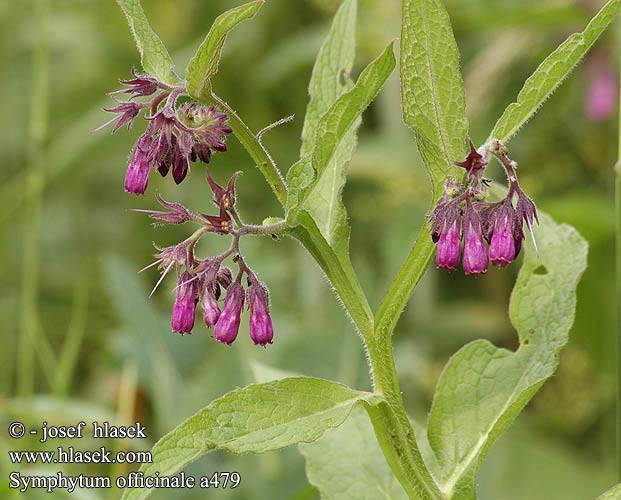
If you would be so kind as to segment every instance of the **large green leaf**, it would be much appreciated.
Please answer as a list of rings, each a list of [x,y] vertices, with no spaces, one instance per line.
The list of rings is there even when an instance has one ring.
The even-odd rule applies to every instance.
[[[441,0],[403,0],[401,47],[401,69],[402,107],[405,122],[415,133],[419,149],[434,184],[442,181],[450,170],[452,161],[461,160],[465,155],[465,145],[468,132],[468,123],[465,113],[465,98],[459,64],[459,55],[448,15]]]
[[[527,80],[517,97],[517,101],[508,106],[496,124],[490,136],[507,142],[537,111],[563,81],[589,50],[608,26],[619,11],[621,4],[621,0],[610,0],[589,23],[583,32],[574,34],[568,38],[553,52],[547,57]]]
[[[304,157],[291,168],[287,178],[289,186],[287,202],[288,216],[289,220],[295,220],[306,200],[328,168],[343,142],[348,136],[353,127],[357,124],[362,113],[370,104],[394,69],[395,61],[392,42],[385,49],[380,56],[370,63],[363,71],[355,84],[351,89],[340,96],[319,121],[317,125],[315,147],[312,152]]]
[[[161,81],[173,85],[179,82],[179,78],[175,73],[173,69],[174,65],[170,56],[165,46],[161,40],[151,27],[146,16],[139,0],[116,0],[125,14],[136,43],[138,49],[141,55],[141,63],[143,68],[147,73],[156,77]]]
[[[490,446],[508,427],[546,379],[553,375],[558,363],[559,350],[566,344],[574,316],[576,303],[575,289],[586,264],[587,244],[571,226],[555,224],[549,216],[542,214],[538,233],[539,257],[530,244],[511,299],[510,318],[519,335],[520,348],[515,352],[497,348],[485,340],[474,341],[463,348],[451,358],[440,377],[434,398],[428,424],[428,437],[440,467],[438,480],[443,491],[449,499],[475,499],[475,477],[480,464]]]
[[[216,18],[205,39],[194,56],[189,62],[186,72],[187,87],[190,95],[198,99],[208,97],[211,91],[210,84],[211,77],[217,73],[221,52],[228,33],[243,21],[253,17],[266,0],[255,0],[225,12]]]
[[[260,384],[255,384],[231,392],[213,402],[173,430],[156,443],[153,449],[153,462],[142,466],[140,470],[146,475],[173,475],[204,454],[215,449],[224,449],[236,453],[253,452],[260,453],[302,442],[312,442],[321,436],[327,429],[338,426],[346,419],[354,405],[361,401],[376,403],[380,398],[373,394],[353,390],[341,384],[325,380],[301,377],[293,377]],[[145,498],[150,492],[146,489],[133,489],[124,491],[123,499]]]
[[[387,464],[376,440],[370,420],[362,408],[356,408],[342,425],[337,428],[328,430],[320,439],[313,443],[299,445],[299,449],[306,459],[306,471],[309,482],[319,489],[322,500],[406,500],[408,497]]]

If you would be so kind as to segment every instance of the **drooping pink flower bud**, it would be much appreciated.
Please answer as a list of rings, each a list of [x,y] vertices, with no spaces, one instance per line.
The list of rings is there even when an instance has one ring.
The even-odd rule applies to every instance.
[[[177,296],[173,308],[171,323],[173,331],[183,334],[189,334],[194,326],[197,295],[197,280],[187,272],[184,272],[179,279],[177,290]]]
[[[464,219],[464,251],[462,264],[466,274],[482,274],[487,272],[488,264],[488,260],[487,249],[483,237],[480,217],[477,212],[473,209],[471,204],[469,203],[466,208]]]
[[[489,249],[489,257],[492,264],[500,267],[504,267],[511,263],[517,255],[515,237],[515,228],[516,214],[509,200],[505,200],[499,208],[495,209],[491,217],[493,226],[491,239]]]
[[[240,318],[245,298],[245,293],[241,283],[235,282],[229,286],[222,311],[216,323],[214,330],[214,337],[217,341],[231,345],[237,337],[241,319]]]
[[[247,291],[250,314],[249,333],[251,338],[256,345],[264,346],[269,343],[271,344],[273,339],[273,326],[269,311],[269,298],[267,290],[262,283],[251,284]]]
[[[215,280],[210,280],[208,276],[202,278],[199,284],[199,300],[203,319],[207,327],[215,326],[221,314],[217,299],[217,294],[219,286]],[[207,272],[208,275],[211,273]]]
[[[448,271],[452,271],[456,269],[459,263],[461,250],[460,232],[461,228],[459,219],[454,219],[449,227],[446,221],[441,232],[437,246],[436,261],[438,267]]]
[[[141,195],[145,193],[148,184],[148,180],[151,168],[149,157],[149,153],[151,140],[148,136],[144,135],[136,142],[126,173],[124,185],[126,192]]]

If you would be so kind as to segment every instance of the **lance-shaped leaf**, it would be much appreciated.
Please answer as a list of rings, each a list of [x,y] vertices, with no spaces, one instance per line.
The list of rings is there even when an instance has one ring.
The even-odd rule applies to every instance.
[[[547,57],[527,80],[517,97],[517,101],[508,106],[496,124],[491,134],[491,138],[497,138],[503,141],[507,141],[532,117],[563,81],[589,50],[605,30],[619,11],[621,7],[621,0],[610,0],[589,23],[583,32],[574,34],[568,38],[553,52]]]
[[[335,16],[329,33],[319,52],[314,66],[309,85],[310,98],[306,111],[302,135],[301,157],[311,155],[315,148],[319,121],[341,95],[352,87],[353,83],[350,78],[355,56],[355,33],[357,9],[357,0],[345,0],[339,8]],[[356,133],[361,121],[359,116],[338,146],[324,173],[305,203],[305,207],[313,218],[322,234],[330,246],[338,250],[338,254],[343,257],[347,254],[349,235],[346,211],[341,201],[341,192],[346,180],[346,167],[351,158],[356,142]]]
[[[434,398],[428,424],[429,442],[436,456],[440,469],[438,480],[447,499],[475,499],[475,480],[477,471],[489,447],[505,431],[538,389],[556,370],[560,350],[567,342],[576,307],[576,286],[586,265],[587,243],[571,226],[555,224],[549,216],[541,214],[541,225],[537,231],[539,258],[530,243],[511,298],[510,318],[519,335],[520,348],[515,352],[497,348],[487,341],[479,340],[467,345],[451,358],[440,377]]]
[[[139,470],[149,477],[158,472],[163,476],[173,475],[204,454],[215,449],[222,449],[237,453],[253,452],[260,453],[277,449],[301,442],[312,442],[321,436],[327,429],[338,426],[346,419],[355,403],[363,401],[373,405],[383,400],[372,393],[356,391],[338,383],[320,379],[300,377],[293,377],[260,384],[255,384],[231,392],[213,402],[166,435],[155,444],[152,451],[153,462],[143,464]],[[147,489],[131,489],[124,492],[123,499],[145,499],[151,491]]]
[[[465,157],[465,148],[468,131],[468,123],[465,113],[465,98],[459,64],[459,55],[448,15],[441,0],[403,0],[401,47],[401,69],[402,107],[405,122],[415,133],[419,150],[435,186],[444,179],[451,168],[452,162]]]
[[[340,97],[321,118],[317,126],[315,144],[312,154],[307,155],[291,168],[287,178],[289,185],[287,204],[289,220],[295,220],[310,193],[324,174],[341,144],[358,121],[360,116],[373,100],[393,70],[395,65],[392,42],[386,48],[381,55],[369,64],[363,71],[354,86]]]
[[[141,56],[141,63],[145,72],[157,78],[161,81],[173,85],[179,82],[179,78],[175,73],[173,69],[174,65],[170,56],[165,46],[159,37],[154,31],[150,25],[139,0],[117,0],[117,2],[124,12]]]
[[[211,91],[210,80],[217,72],[222,49],[229,32],[243,21],[253,17],[263,4],[265,0],[256,0],[232,9],[222,14],[216,18],[207,35],[194,56],[188,64],[186,72],[187,87],[190,95],[198,99],[208,97]]]
[[[345,422],[337,428],[328,430],[320,439],[313,443],[298,445],[306,460],[306,473],[310,483],[318,489],[323,500],[406,500],[408,497],[387,464],[375,437],[372,424],[362,408],[355,408]]]
[[[316,142],[316,130],[321,118],[344,92],[350,89],[353,83],[349,76],[353,67],[355,56],[355,34],[357,11],[357,0],[345,0],[341,5],[336,13],[329,32],[316,58],[308,88],[310,99],[306,111],[302,134],[301,158],[313,152]]]

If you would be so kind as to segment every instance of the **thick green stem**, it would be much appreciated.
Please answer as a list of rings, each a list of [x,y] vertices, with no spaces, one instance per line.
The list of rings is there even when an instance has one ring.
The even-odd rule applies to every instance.
[[[442,495],[426,467],[419,451],[403,402],[395,368],[391,334],[412,290],[427,266],[428,256],[421,260],[416,257],[414,266],[407,260],[403,276],[407,275],[407,282],[398,284],[383,303],[380,312],[381,327],[376,329],[372,311],[353,269],[349,258],[339,258],[324,238],[310,215],[303,211],[298,215],[298,225],[287,228],[286,232],[301,242],[326,275],[349,314],[367,350],[375,391],[386,399],[386,403],[367,408],[374,426],[376,436],[388,463],[410,498],[428,500],[442,500]],[[262,172],[281,205],[286,205],[287,187],[279,171],[270,156],[257,138],[233,110],[214,94],[210,100],[229,115],[229,123],[235,135]],[[431,250],[424,248],[423,255],[431,255]],[[427,241],[419,239],[422,243],[417,243],[416,248]],[[419,270],[412,274],[414,268]]]
[[[442,500],[443,496],[427,468],[421,455],[415,437],[414,432],[404,405],[395,365],[391,337],[380,334],[378,330],[368,346],[370,359],[375,377],[375,391],[385,397],[387,403],[369,410],[378,441],[393,472],[400,481],[410,498],[430,500]]]

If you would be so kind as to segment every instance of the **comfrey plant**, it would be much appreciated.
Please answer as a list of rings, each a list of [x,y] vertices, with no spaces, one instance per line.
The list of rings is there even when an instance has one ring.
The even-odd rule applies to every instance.
[[[155,264],[162,268],[162,277],[174,269],[178,278],[171,324],[176,332],[189,333],[194,327],[197,303],[204,322],[218,341],[229,344],[236,338],[244,305],[250,310],[250,334],[255,344],[266,345],[274,339],[266,286],[246,264],[239,245],[244,235],[284,235],[298,240],[320,266],[347,312],[365,348],[371,376],[372,392],[359,391],[328,380],[297,376],[274,379],[275,370],[258,383],[231,392],[214,401],[161,439],[153,448],[153,462],[140,467],[143,475],[175,475],[193,460],[214,449],[259,453],[296,444],[306,459],[308,477],[324,497],[336,499],[373,498],[450,500],[476,498],[476,474],[491,445],[509,426],[540,387],[556,370],[560,349],[566,344],[576,305],[575,288],[586,263],[586,243],[571,226],[557,224],[538,210],[517,182],[517,163],[510,158],[506,144],[541,106],[597,40],[621,8],[621,0],[609,0],[583,31],[568,38],[538,67],[480,147],[467,150],[468,128],[458,52],[447,13],[440,0],[403,0],[400,73],[404,122],[412,129],[432,186],[431,214],[375,313],[371,309],[351,262],[348,247],[350,229],[341,195],[362,116],[396,66],[392,42],[352,82],[350,76],[355,54],[356,0],[343,0],[318,55],[309,86],[310,99],[304,121],[300,158],[289,170],[285,180],[259,138],[215,92],[212,82],[226,37],[240,22],[252,18],[265,2],[256,0],[219,15],[182,77],[177,75],[165,46],[150,27],[138,0],[120,0],[141,53],[142,66],[117,94],[131,95],[109,111],[117,113],[115,130],[146,112],[147,128],[133,149],[125,179],[126,192],[145,194],[150,173],[155,170],[165,177],[170,169],[177,184],[186,178],[192,162],[217,163],[216,151],[226,151],[226,138],[231,133],[244,147],[284,210],[280,218],[270,218],[260,225],[243,224],[236,208],[235,176],[223,187],[207,171],[205,176],[218,212],[214,215],[196,214],[181,205],[157,197],[164,210],[145,211],[159,224],[197,223],[200,227],[179,245],[158,249]],[[466,274],[484,274],[490,264],[505,268],[524,250],[524,257],[508,311],[520,341],[516,352],[499,349],[484,339],[467,344],[449,360],[438,382],[426,425],[412,422],[405,409],[395,367],[391,335],[413,291],[436,253],[437,266],[452,272],[461,263]],[[194,255],[195,242],[208,233],[230,236],[232,246],[222,254],[203,259]],[[494,157],[507,172],[508,190],[491,183],[483,174]],[[124,498],[145,498],[150,491],[138,488],[125,490]],[[222,265],[226,258],[237,266],[237,274]],[[343,471],[335,482],[333,470]],[[377,442],[383,455],[373,452]]]

